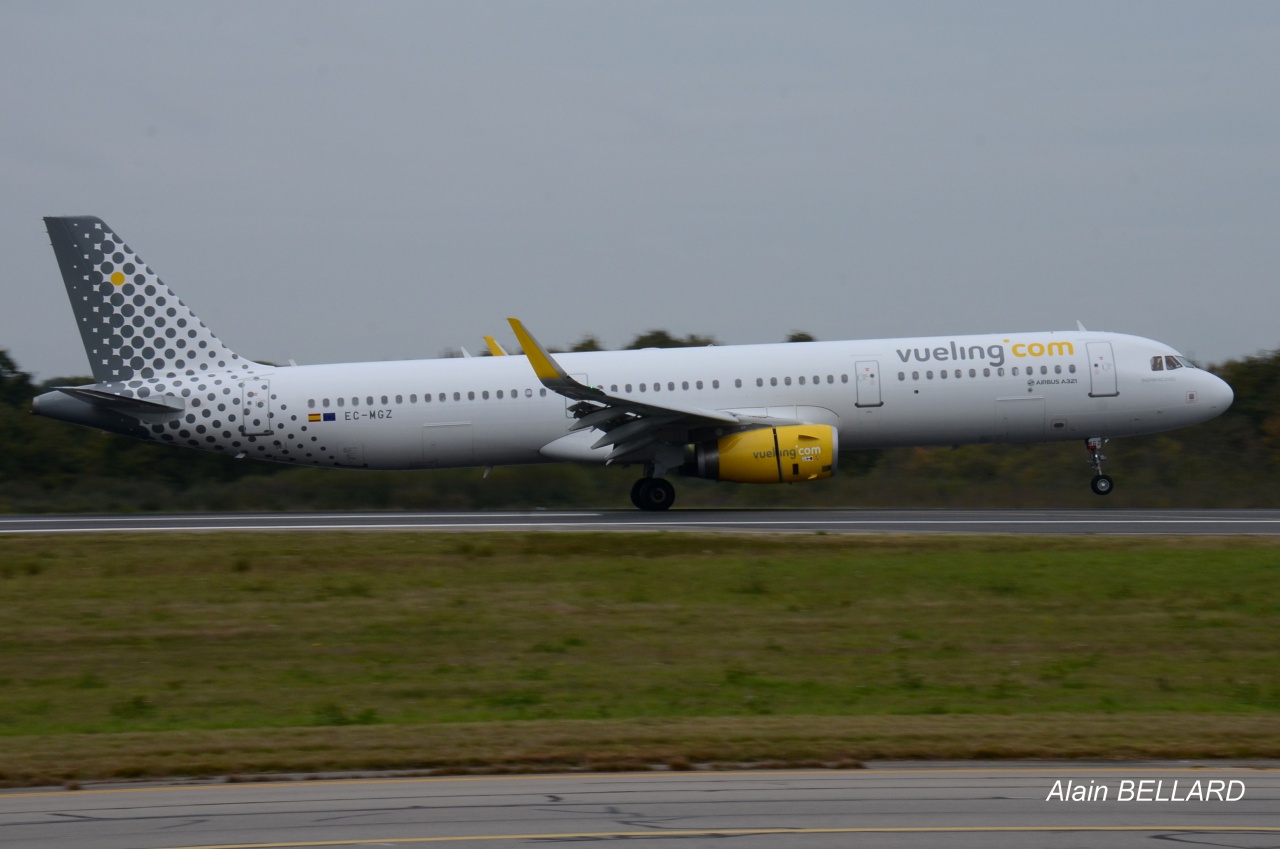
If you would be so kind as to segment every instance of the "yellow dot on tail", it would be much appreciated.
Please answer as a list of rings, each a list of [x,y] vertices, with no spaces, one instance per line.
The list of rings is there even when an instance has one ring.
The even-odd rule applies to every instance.
[[[110,277],[111,283],[115,286],[120,286],[124,284],[126,278],[122,272],[116,270]]]

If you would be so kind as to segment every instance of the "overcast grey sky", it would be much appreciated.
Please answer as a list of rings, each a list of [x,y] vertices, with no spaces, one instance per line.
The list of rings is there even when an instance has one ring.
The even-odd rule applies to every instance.
[[[1280,3],[639,3],[7,2],[0,6],[0,241],[9,257],[0,321],[0,346],[41,378],[89,371],[40,216],[84,213],[103,217],[230,347],[251,358],[303,363],[432,357],[453,346],[478,350],[486,332],[514,346],[504,317],[516,314],[548,345],[567,346],[588,332],[615,348],[651,327],[713,335],[723,343],[779,341],[798,328],[824,339],[1069,328],[1075,323],[1155,337],[1210,363],[1280,346]]]

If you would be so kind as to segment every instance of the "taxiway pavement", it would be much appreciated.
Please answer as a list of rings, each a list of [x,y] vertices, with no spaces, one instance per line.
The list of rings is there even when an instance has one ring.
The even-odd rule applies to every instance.
[[[862,771],[694,772],[297,781],[268,783],[94,787],[78,791],[0,791],[0,845],[24,849],[259,849],[451,845],[513,847],[625,841],[636,848],[736,846],[788,849],[868,847],[1153,847],[1185,844],[1221,847],[1262,847],[1280,844],[1280,765],[1276,764],[876,764]],[[1084,788],[1092,798],[1072,801],[1070,788]]]

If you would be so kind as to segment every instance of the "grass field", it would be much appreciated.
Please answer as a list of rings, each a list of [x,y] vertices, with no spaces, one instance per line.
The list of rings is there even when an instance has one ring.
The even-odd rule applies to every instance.
[[[1268,540],[640,535],[253,534],[164,536],[10,537],[0,545],[0,780],[279,770],[766,760],[835,762],[865,757],[1082,756],[1280,756],[1280,544]]]

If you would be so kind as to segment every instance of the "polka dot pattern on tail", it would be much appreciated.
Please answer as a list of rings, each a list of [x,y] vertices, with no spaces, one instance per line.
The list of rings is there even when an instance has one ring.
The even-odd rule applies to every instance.
[[[45,219],[96,381],[126,381],[133,377],[150,378],[189,376],[252,365],[228,349],[122,240],[100,219],[87,217]]]

